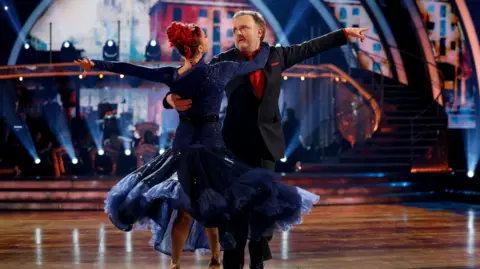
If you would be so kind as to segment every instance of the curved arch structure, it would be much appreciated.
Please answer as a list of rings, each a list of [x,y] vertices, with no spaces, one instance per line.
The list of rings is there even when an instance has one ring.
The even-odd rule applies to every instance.
[[[395,45],[396,43],[383,15],[374,0],[367,4],[365,1],[355,0],[346,1],[342,0],[309,0],[310,2],[325,21],[332,31],[343,27],[369,27],[370,29],[368,36],[373,38],[369,38],[367,42],[352,44],[352,49],[344,49],[345,54],[351,67],[367,69],[371,71],[390,78],[396,78],[402,83],[407,84],[407,79],[403,67],[402,60],[398,52],[393,51],[390,45]],[[376,37],[383,33],[385,40]],[[368,57],[362,52],[368,52],[373,57]],[[334,13],[333,15],[330,6],[334,8]]]
[[[411,14],[412,20],[417,30],[417,36],[423,49],[424,56],[426,61],[430,63],[436,64],[436,60],[433,51],[430,40],[427,33],[428,33],[422,20],[422,17],[418,10],[416,5],[415,0],[405,0],[404,3],[410,14]],[[439,82],[441,81],[439,73],[437,67],[429,64],[428,67],[428,72],[429,74],[434,98],[441,94],[442,89]],[[437,98],[439,105],[443,105],[443,98]]]
[[[29,17],[18,35],[11,52],[8,61],[7,65],[12,65],[16,64],[21,48],[23,44],[22,43],[25,39],[27,35],[32,28],[35,23],[42,14],[50,5],[53,0],[43,0],[35,9]]]
[[[330,12],[328,8],[324,2],[320,0],[309,0],[310,2],[320,15],[327,25],[332,32],[341,28],[339,23],[336,19]],[[357,65],[356,56],[353,51],[353,50],[349,48],[344,46],[345,47],[341,47],[342,50],[346,60],[350,67],[351,66],[356,67]]]
[[[473,60],[475,68],[476,73],[477,87],[480,96],[480,45],[479,41],[474,24],[467,6],[464,0],[455,0],[460,17],[460,18],[463,23],[469,44],[470,44],[470,49],[473,55]]]
[[[26,22],[23,26],[15,42],[10,54],[7,65],[15,65],[26,37],[33,27],[37,21],[48,8],[52,4],[53,0],[42,0],[29,17]],[[251,3],[263,14],[265,18],[271,26],[279,40],[282,40],[282,45],[289,45],[289,41],[280,24],[272,12],[262,0],[251,0]]]
[[[393,60],[393,65],[396,70],[397,76],[398,81],[402,83],[407,85],[408,81],[403,61],[401,56],[398,50],[394,49],[398,47],[396,41],[392,32],[386,20],[384,15],[380,9],[376,0],[366,0],[365,3],[368,7],[372,13],[385,39],[388,46],[390,47],[389,50]]]

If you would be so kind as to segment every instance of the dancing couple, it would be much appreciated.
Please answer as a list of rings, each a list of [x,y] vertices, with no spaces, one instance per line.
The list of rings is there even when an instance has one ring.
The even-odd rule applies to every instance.
[[[197,25],[174,22],[167,29],[168,41],[185,59],[182,67],[148,68],[121,62],[110,62],[86,59],[75,61],[87,73],[91,68],[123,74],[163,83],[171,89],[163,103],[168,108],[175,108],[179,113],[180,120],[172,147],[123,179],[108,192],[105,209],[115,227],[128,232],[134,225],[149,224],[153,234],[153,243],[156,250],[171,256],[171,269],[180,269],[180,253],[191,250],[211,248],[210,269],[220,268],[220,249],[224,249],[223,268],[228,269],[243,268],[245,246],[248,238],[251,259],[250,268],[263,268],[263,262],[271,258],[268,242],[274,230],[289,230],[292,225],[300,224],[302,215],[308,213],[319,199],[317,195],[296,187],[281,183],[278,175],[273,173],[274,161],[284,156],[283,138],[278,103],[282,71],[325,50],[345,44],[348,36],[363,38],[364,28],[346,28],[295,46],[285,47],[273,47],[262,41],[266,30],[264,18],[258,12],[244,11],[235,14],[233,28],[236,48],[216,56],[210,63],[205,63],[204,56],[210,46],[205,34]],[[223,131],[218,116],[225,89],[229,101]]]

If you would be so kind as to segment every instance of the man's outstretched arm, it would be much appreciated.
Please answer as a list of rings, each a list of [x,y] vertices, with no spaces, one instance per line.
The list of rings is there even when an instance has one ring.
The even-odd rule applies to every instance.
[[[363,32],[369,29],[367,28],[344,28],[313,39],[296,45],[281,47],[276,48],[279,53],[281,59],[280,63],[281,63],[282,70],[286,70],[294,65],[330,49],[342,46],[346,44],[348,40],[348,37],[358,37],[363,41],[364,37]]]

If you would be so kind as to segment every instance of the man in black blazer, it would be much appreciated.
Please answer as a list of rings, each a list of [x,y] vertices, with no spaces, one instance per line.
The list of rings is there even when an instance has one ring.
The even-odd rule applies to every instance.
[[[329,49],[341,46],[347,43],[347,36],[357,37],[364,40],[363,32],[367,30],[366,28],[345,28],[297,45],[282,47],[271,46],[269,59],[263,70],[259,70],[248,75],[233,79],[227,86],[225,90],[228,101],[227,111],[222,130],[224,140],[228,148],[245,163],[251,166],[274,170],[276,160],[283,158],[285,153],[285,147],[280,114],[278,103],[280,92],[283,71],[302,61]],[[266,23],[261,14],[253,11],[242,11],[235,14],[233,18],[233,29],[236,48],[229,50],[214,57],[210,63],[226,61],[245,61],[255,56],[265,35]],[[225,269],[236,269],[243,268],[244,260],[244,251],[248,235],[247,218],[241,218],[234,221],[246,223],[241,231],[235,231],[235,236],[237,248],[233,250],[225,250],[223,264]],[[257,242],[249,241],[250,268],[261,269],[264,261],[271,259],[271,254],[268,244],[270,237]],[[179,95],[167,94],[164,100],[165,108],[174,108],[180,111],[188,110],[191,105],[191,100],[181,100]]]

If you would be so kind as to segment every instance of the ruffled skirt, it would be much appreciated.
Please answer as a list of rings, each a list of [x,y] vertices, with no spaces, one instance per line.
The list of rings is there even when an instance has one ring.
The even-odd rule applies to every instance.
[[[184,250],[208,249],[209,246],[204,227],[219,227],[221,248],[235,248],[234,235],[228,231],[236,231],[235,222],[231,219],[242,215],[249,220],[249,240],[259,240],[261,236],[269,235],[276,230],[289,230],[292,225],[301,223],[303,214],[309,213],[314,204],[318,202],[319,196],[297,187],[281,183],[278,174],[262,169],[250,168],[239,161],[225,149],[214,150],[200,146],[179,150],[168,150],[124,178],[111,189],[105,202],[105,210],[114,225],[121,230],[129,231],[133,228],[149,228],[153,234],[151,243],[157,251],[171,255],[171,232],[178,210],[186,211],[193,219],[188,237]]]

